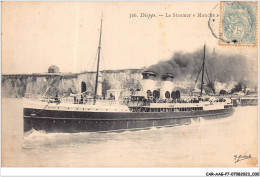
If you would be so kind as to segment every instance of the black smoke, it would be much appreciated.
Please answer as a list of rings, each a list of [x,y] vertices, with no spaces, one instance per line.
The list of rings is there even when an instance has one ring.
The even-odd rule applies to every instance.
[[[212,52],[206,49],[205,56],[205,63],[204,82],[207,83],[218,81],[218,82],[225,83],[232,81],[245,84],[245,85],[254,83],[258,78],[252,78],[252,71],[247,60],[245,56],[240,55],[236,54],[224,53],[220,53]],[[160,62],[147,68],[148,71],[152,71],[156,73],[159,78],[165,73],[173,73],[175,81],[190,80],[194,80],[194,83],[198,76],[198,83],[201,81],[201,72],[199,76],[198,75],[201,69],[203,56],[204,55],[203,48],[192,53],[177,52],[168,60]]]

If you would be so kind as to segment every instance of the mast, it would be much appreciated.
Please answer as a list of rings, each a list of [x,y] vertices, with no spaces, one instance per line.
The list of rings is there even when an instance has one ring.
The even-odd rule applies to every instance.
[[[98,80],[99,70],[100,56],[101,44],[102,30],[102,22],[103,14],[101,20],[100,32],[99,45],[98,50],[98,54],[97,69],[96,75],[95,90],[94,99],[94,103],[95,105],[95,101],[97,97],[97,90]]]
[[[205,49],[206,47],[204,43],[204,53],[203,60],[202,69],[202,73],[201,86],[201,90],[200,95],[202,98],[202,93],[204,81],[203,82],[204,74],[205,60]]]

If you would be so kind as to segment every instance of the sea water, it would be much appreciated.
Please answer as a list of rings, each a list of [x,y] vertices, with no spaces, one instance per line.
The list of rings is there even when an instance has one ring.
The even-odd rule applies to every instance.
[[[2,100],[2,166],[13,167],[156,167],[189,167],[248,166],[256,166],[258,157],[257,146],[258,142],[257,137],[257,106],[239,107],[235,108],[235,112],[232,116],[220,119],[208,120],[201,118],[188,125],[158,128],[154,127],[146,130],[98,133],[99,132],[75,133],[46,133],[43,131],[32,130],[30,133],[24,134],[23,129],[23,118],[22,99],[7,98]],[[247,155],[251,154],[252,158],[235,163],[234,158],[235,155]]]

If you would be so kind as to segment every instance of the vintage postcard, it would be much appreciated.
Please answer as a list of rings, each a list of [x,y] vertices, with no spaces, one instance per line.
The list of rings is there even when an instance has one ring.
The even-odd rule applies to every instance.
[[[196,2],[181,2],[2,2],[2,49],[1,98],[2,167],[258,167],[258,3],[253,1],[224,1]]]

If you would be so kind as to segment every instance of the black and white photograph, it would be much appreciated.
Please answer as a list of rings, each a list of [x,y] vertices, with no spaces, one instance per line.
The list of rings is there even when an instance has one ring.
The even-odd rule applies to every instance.
[[[2,167],[258,167],[258,5],[258,1],[215,1],[193,2],[188,1],[176,2],[94,2],[71,1],[49,2],[22,2],[10,1],[1,3],[1,22],[2,26],[1,45],[2,56],[1,85],[1,163]]]

